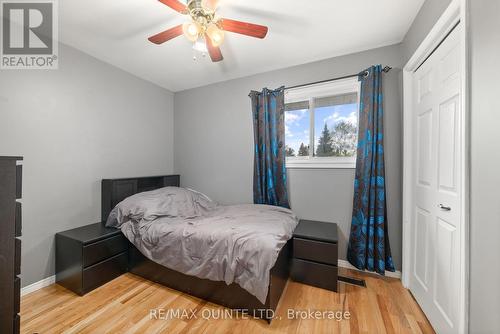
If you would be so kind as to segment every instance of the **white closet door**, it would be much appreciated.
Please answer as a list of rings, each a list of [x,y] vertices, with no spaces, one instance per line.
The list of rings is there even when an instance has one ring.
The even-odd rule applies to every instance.
[[[460,30],[459,24],[414,74],[413,81],[413,151],[414,163],[412,217],[412,232],[410,290],[438,333],[457,333],[459,322],[460,257],[461,203],[461,172],[460,168],[461,123]]]

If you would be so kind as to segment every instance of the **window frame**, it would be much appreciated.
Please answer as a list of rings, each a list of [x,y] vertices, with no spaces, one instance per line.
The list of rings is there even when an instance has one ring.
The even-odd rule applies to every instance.
[[[356,168],[356,156],[350,157],[313,157],[315,145],[315,133],[314,129],[315,119],[315,99],[329,96],[346,94],[356,92],[358,108],[357,107],[358,121],[359,119],[360,91],[361,84],[356,77],[329,82],[290,89],[285,92],[285,104],[309,100],[309,120],[310,124],[309,131],[309,147],[313,149],[309,153],[309,157],[286,157],[286,168],[295,169],[352,169]]]

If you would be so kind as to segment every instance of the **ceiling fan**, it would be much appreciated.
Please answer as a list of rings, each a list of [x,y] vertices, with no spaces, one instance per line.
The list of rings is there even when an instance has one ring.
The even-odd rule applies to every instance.
[[[189,21],[159,33],[147,39],[153,43],[161,44],[183,34],[190,41],[194,43],[194,49],[202,51],[207,51],[214,63],[223,60],[223,56],[219,47],[224,41],[224,35],[225,31],[236,33],[262,39],[267,35],[268,28],[264,26],[255,24],[217,17],[216,12],[217,7],[216,0],[188,0],[187,5],[177,0],[158,0],[178,12],[184,15],[190,15]]]

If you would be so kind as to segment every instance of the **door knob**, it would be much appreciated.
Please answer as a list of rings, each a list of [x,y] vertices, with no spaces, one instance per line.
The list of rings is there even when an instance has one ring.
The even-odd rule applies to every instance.
[[[444,204],[439,204],[438,206],[441,210],[446,211],[451,211],[451,207],[447,206],[442,205]]]

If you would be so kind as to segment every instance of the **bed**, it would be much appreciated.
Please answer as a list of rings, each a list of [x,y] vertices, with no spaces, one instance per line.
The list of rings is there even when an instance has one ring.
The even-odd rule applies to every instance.
[[[280,250],[273,267],[269,271],[269,281],[265,300],[258,298],[236,283],[227,284],[223,281],[216,281],[185,274],[168,268],[146,257],[133,243],[129,241],[128,271],[134,274],[174,289],[232,309],[241,310],[255,317],[267,320],[270,324],[289,276],[289,264],[291,256],[291,238]],[[167,175],[159,176],[102,180],[102,221],[105,223],[113,208],[123,200],[130,196],[140,193],[166,187],[180,187],[180,175]]]

